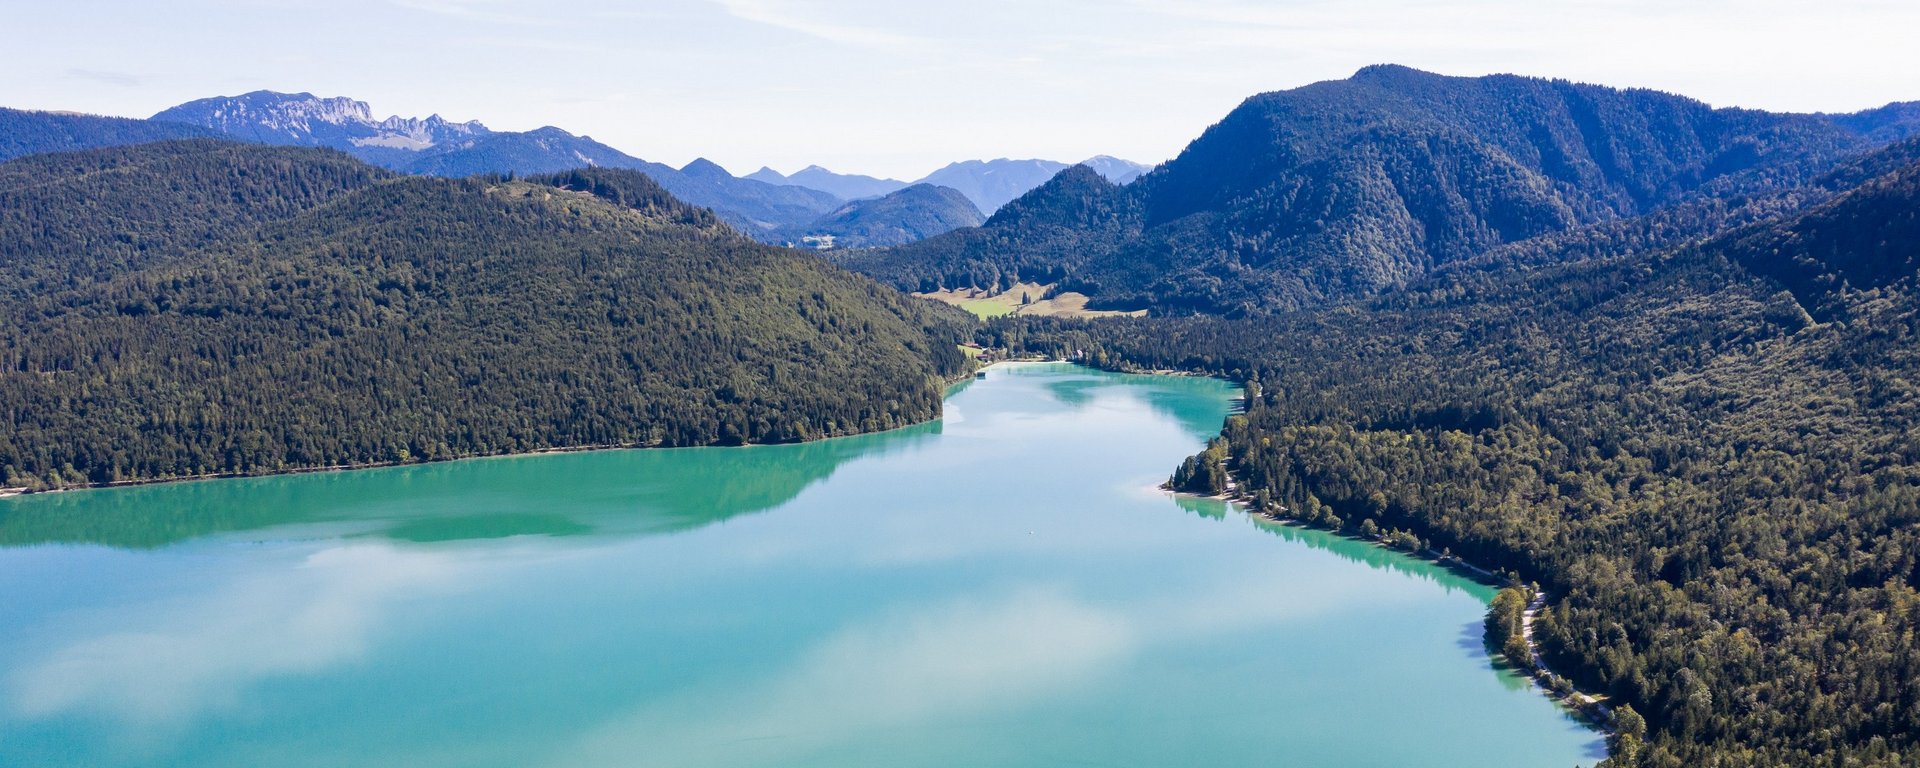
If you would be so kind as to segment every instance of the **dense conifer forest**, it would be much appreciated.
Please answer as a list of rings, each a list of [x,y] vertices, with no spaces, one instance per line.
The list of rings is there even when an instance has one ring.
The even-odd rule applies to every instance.
[[[0,481],[25,488],[415,460],[590,445],[699,445],[802,440],[903,426],[937,416],[944,383],[968,365],[953,343],[971,331],[964,313],[912,299],[798,252],[752,243],[706,211],[681,204],[645,177],[632,171],[576,171],[531,179],[398,177],[331,151],[199,141],[165,143],[26,158],[0,166],[0,295]]]

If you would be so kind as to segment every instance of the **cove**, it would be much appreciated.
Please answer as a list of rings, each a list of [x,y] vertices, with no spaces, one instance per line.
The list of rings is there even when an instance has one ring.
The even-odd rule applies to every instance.
[[[1487,656],[1479,628],[1492,589],[1430,564],[1330,534],[1265,524],[1219,502],[1172,497],[1151,488],[1218,430],[1235,390],[1211,379],[1120,375],[1060,364],[1002,365],[949,393],[944,420],[895,432],[797,445],[565,453],[355,471],[24,496],[0,502],[0,765],[374,766],[1569,766],[1601,759],[1600,738]]]

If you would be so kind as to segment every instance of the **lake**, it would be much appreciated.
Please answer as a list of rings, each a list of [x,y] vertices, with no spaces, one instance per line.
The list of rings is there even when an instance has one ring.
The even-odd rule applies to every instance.
[[[895,432],[798,445],[568,453],[317,474],[36,495],[0,501],[0,766],[417,766],[1571,766],[1601,759],[1600,737],[1487,656],[1479,627],[1493,590],[1431,564],[1328,534],[1268,524],[1218,502],[1174,497],[1151,488],[1218,430],[1236,389],[1215,379],[1113,375],[1060,363],[999,366],[950,392],[943,421]]]

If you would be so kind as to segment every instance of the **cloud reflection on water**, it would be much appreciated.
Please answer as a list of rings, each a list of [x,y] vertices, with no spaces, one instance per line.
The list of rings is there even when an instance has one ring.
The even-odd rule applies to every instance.
[[[844,627],[799,653],[774,673],[721,687],[687,690],[653,699],[587,730],[547,763],[555,768],[582,766],[808,765],[898,730],[927,736],[940,724],[962,722],[975,715],[1002,717],[1082,693],[1102,677],[1126,673],[1137,657],[1155,647],[1246,632],[1328,610],[1360,595],[1323,592],[1274,600],[1285,579],[1278,575],[1245,577],[1224,573],[1204,589],[1177,583],[1128,603],[1089,599],[1064,586],[1022,586],[989,598],[974,596],[893,611]],[[960,726],[953,735],[980,733]]]
[[[180,728],[204,714],[238,708],[245,690],[269,678],[317,673],[367,655],[372,638],[398,603],[410,598],[452,591],[463,569],[446,554],[379,544],[328,547],[306,556],[295,568],[257,570],[244,579],[203,595],[153,604],[117,622],[125,628],[81,638],[19,669],[9,681],[11,708],[20,717],[43,718],[72,713],[103,714],[140,729]]]

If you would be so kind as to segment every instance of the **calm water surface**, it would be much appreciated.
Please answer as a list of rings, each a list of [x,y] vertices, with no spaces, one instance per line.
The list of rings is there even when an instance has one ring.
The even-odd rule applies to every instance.
[[[1215,380],[1109,375],[1063,365],[1002,366],[950,395],[945,421],[893,433],[795,446],[602,452],[470,461],[380,470],[43,495],[0,502],[0,765],[388,766],[1569,766],[1598,760],[1598,738],[1485,655],[1478,626],[1492,590],[1423,563],[1322,534],[1260,524],[1222,504],[1173,498],[1148,489],[1218,429],[1233,390]]]

